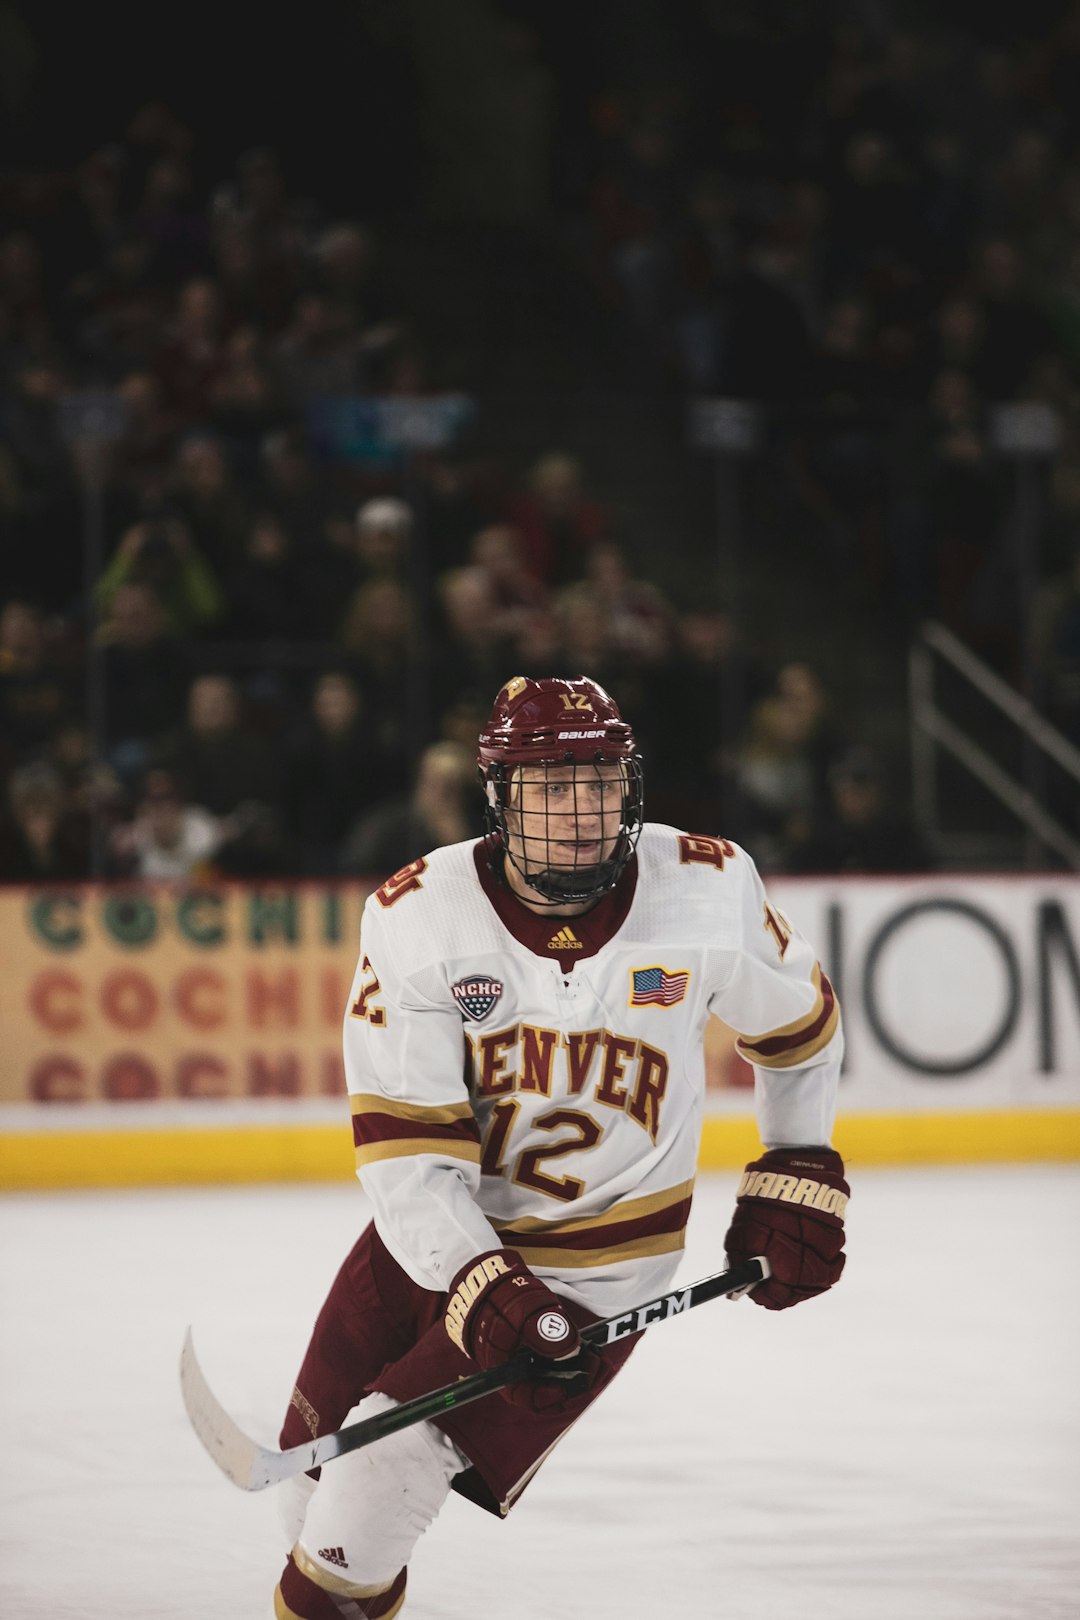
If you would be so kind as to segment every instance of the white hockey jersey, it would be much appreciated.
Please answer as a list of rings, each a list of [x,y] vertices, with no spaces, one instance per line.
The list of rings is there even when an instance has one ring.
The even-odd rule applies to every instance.
[[[838,1007],[809,945],[769,901],[752,859],[735,844],[646,823],[633,861],[615,891],[582,918],[544,918],[528,911],[491,875],[483,842],[447,846],[405,868],[369,897],[363,915],[360,957],[344,1024],[344,1050],[360,1181],[373,1203],[379,1235],[399,1263],[423,1287],[442,1292],[468,1259],[501,1245],[510,1246],[559,1292],[608,1317],[669,1287],[682,1251],[695,1175],[704,1099],[703,1029],[711,1012],[740,1033],[739,1050],[755,1067],[757,1118],[767,1147],[829,1142],[842,1050]]]

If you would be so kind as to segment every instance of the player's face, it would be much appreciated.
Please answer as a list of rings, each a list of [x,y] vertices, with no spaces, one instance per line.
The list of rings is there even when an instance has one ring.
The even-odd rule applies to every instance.
[[[506,818],[512,856],[529,871],[578,869],[598,865],[612,857],[620,834],[626,781],[624,768],[616,762],[593,765],[524,767],[514,776]]]

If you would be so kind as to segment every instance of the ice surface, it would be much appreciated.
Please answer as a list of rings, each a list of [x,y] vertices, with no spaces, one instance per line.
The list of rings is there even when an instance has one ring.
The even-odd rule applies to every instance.
[[[786,1613],[804,1620],[1078,1620],[1080,1611],[1080,1173],[1072,1166],[853,1171],[848,1275],[830,1296],[781,1315],[721,1300],[651,1331],[622,1376],[555,1454],[504,1525],[454,1498],[415,1556],[405,1614],[417,1620],[745,1620]],[[367,1210],[357,1187],[295,1187],[10,1197],[0,1202],[0,1617],[12,1620],[266,1620],[283,1555],[272,1492],[246,1496],[227,1483],[198,1446],[180,1405],[176,1366],[185,1326],[192,1322],[206,1376],[239,1423],[272,1444],[316,1308]],[[683,1279],[717,1270],[736,1178],[732,1173],[700,1181]]]

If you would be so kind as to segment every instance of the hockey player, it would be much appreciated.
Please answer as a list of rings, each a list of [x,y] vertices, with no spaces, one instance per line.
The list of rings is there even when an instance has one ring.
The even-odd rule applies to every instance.
[[[642,772],[632,731],[607,693],[590,679],[511,679],[499,693],[478,749],[489,823],[485,838],[439,849],[399,871],[368,898],[343,1036],[359,1176],[375,1216],[343,1264],[316,1323],[280,1437],[287,1448],[529,1350],[544,1360],[545,1374],[383,1439],[282,1490],[292,1550],[274,1598],[276,1620],[387,1620],[402,1609],[409,1556],[452,1488],[496,1514],[506,1514],[553,1446],[627,1360],[633,1338],[596,1351],[581,1347],[578,1329],[668,1289],[679,1261],[691,1204],[704,1099],[703,1028],[711,1012],[740,1032],[739,1051],[755,1066],[757,1118],[766,1152],[746,1169],[725,1243],[730,1263],[764,1253],[773,1273],[750,1297],[777,1310],[827,1290],[841,1276],[846,1180],[830,1139],[842,1047],[837,1003],[809,945],[768,899],[750,856],[727,840],[642,822]]]

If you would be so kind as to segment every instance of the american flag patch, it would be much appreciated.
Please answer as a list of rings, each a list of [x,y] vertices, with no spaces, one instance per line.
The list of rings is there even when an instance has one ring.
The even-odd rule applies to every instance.
[[[631,970],[632,990],[629,1006],[657,1005],[667,1007],[681,1002],[686,994],[690,975],[689,970],[671,971],[658,966],[637,970]]]

